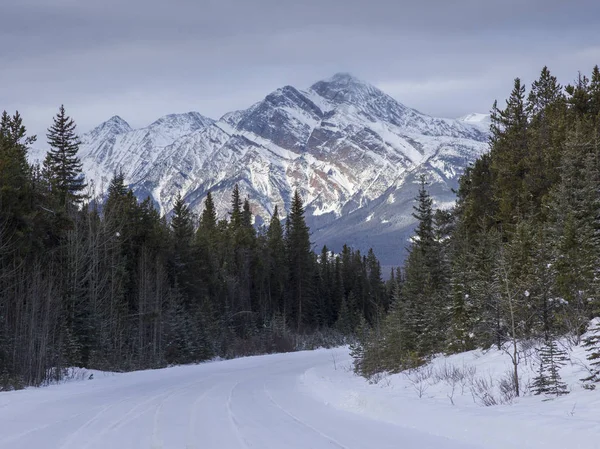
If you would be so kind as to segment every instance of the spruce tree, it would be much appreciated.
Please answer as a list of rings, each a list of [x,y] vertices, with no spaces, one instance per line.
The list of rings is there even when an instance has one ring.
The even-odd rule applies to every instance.
[[[201,215],[200,222],[200,228],[202,232],[211,233],[216,229],[217,225],[217,218],[216,211],[214,203],[210,190],[207,194],[205,201],[204,209]]]
[[[81,142],[77,135],[75,122],[66,113],[65,108],[61,105],[58,113],[53,120],[53,124],[48,130],[47,136],[50,147],[44,162],[44,167],[54,192],[61,206],[80,203],[87,197],[83,192],[87,185],[86,185],[82,171],[82,164],[77,155]]]
[[[531,119],[541,120],[545,120],[547,110],[563,98],[562,87],[558,82],[557,78],[551,74],[547,66],[543,66],[539,79],[533,82],[527,99],[526,108],[528,114]]]
[[[285,293],[287,281],[287,270],[288,262],[286,256],[287,253],[284,238],[283,228],[280,221],[278,208],[276,204],[271,218],[267,232],[267,243],[269,258],[269,298],[271,305],[271,310],[276,313],[286,315],[285,304]]]
[[[590,85],[590,114],[596,121],[600,119],[600,69],[597,64],[593,69]]]
[[[583,341],[583,346],[585,347],[587,354],[587,359],[590,364],[590,373],[588,377],[581,380],[585,382],[600,382],[600,320],[596,319],[589,330],[587,337]],[[596,387],[594,386],[587,388],[593,389]]]
[[[192,213],[179,193],[174,202],[173,212],[171,220],[171,226],[173,234],[173,262],[172,275],[176,282],[176,286],[181,287],[185,305],[190,307],[192,303],[198,301],[198,291],[199,285],[197,259],[193,246],[194,230],[194,223]]]
[[[233,229],[239,229],[242,225],[242,204],[238,184],[235,184],[232,194],[231,204],[232,210],[230,214],[231,218],[230,223]]]
[[[193,218],[192,213],[182,197],[179,191],[174,202],[172,219],[171,220],[171,226],[174,233],[175,243],[178,245],[189,245],[193,238],[194,230]]]
[[[525,87],[517,77],[514,81],[513,89],[507,101],[505,109],[498,109],[496,105],[492,114],[492,132],[491,167],[495,177],[493,194],[498,202],[498,210],[495,218],[498,224],[502,226],[502,232],[511,232],[517,219],[527,212],[527,204],[530,200],[524,197],[520,186],[528,171],[526,162],[527,146],[527,131],[528,123],[525,102]]]
[[[542,394],[556,397],[569,393],[567,386],[562,380],[559,372],[560,368],[566,364],[568,360],[566,352],[559,348],[555,340],[549,340],[537,351],[540,359],[540,365],[538,374],[534,379],[532,384],[533,390],[536,395]]]
[[[242,228],[243,227],[246,229],[251,229],[252,227],[252,215],[250,205],[248,198],[244,199],[242,214],[241,219]]]
[[[22,236],[28,227],[28,216],[30,215],[31,195],[30,183],[31,171],[27,159],[28,148],[36,141],[35,136],[26,137],[26,129],[18,112],[11,117],[4,111],[0,119],[0,224],[5,232],[15,232],[17,237]]]
[[[590,81],[588,77],[579,73],[577,78],[574,84],[565,86],[565,90],[568,95],[568,101],[572,115],[579,119],[590,113]]]
[[[426,252],[430,250],[434,243],[433,212],[433,200],[429,194],[426,187],[427,185],[425,176],[421,174],[419,182],[420,182],[418,194],[416,199],[417,205],[413,207],[414,211],[412,215],[417,221],[417,225],[413,239],[416,244]]]
[[[313,324],[305,322],[310,315],[310,300],[313,287],[313,259],[310,241],[309,229],[305,221],[303,204],[299,192],[295,191],[286,225],[287,229],[286,237],[289,272],[289,296],[291,301],[290,308],[295,322],[296,330],[300,334],[304,324]]]

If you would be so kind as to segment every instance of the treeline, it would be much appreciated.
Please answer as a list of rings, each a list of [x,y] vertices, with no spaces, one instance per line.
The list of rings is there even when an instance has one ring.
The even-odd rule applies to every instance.
[[[380,327],[367,326],[360,331],[360,343],[354,347],[356,371],[367,376],[384,371],[395,372],[424,363],[435,353],[458,352],[476,348],[496,346],[507,351],[513,360],[515,391],[519,394],[518,368],[520,339],[537,339],[547,346],[541,353],[557,356],[555,339],[567,335],[574,344],[579,344],[589,322],[600,310],[600,71],[596,65],[590,78],[580,74],[574,84],[562,87],[546,67],[528,90],[518,78],[504,108],[494,104],[492,112],[490,151],[469,167],[460,180],[456,205],[451,211],[434,211],[423,179],[414,214],[419,223],[404,268],[396,278],[391,310]],[[598,380],[599,338],[586,340],[592,364],[589,380]]]
[[[107,370],[130,370],[201,361],[217,356],[224,357],[300,349],[343,342],[362,321],[374,326],[387,310],[390,294],[382,279],[380,264],[371,250],[366,256],[345,247],[340,255],[334,255],[325,247],[320,254],[313,253],[301,198],[296,192],[290,213],[283,225],[276,207],[268,227],[255,229],[248,200],[242,201],[237,186],[233,189],[229,220],[218,220],[210,193],[201,216],[196,218],[179,196],[169,219],[159,214],[148,199],[140,203],[125,183],[123,175],[117,172],[101,205],[90,195],[77,153],[80,144],[74,123],[62,107],[47,134],[50,150],[42,166],[30,166],[26,154],[36,138],[28,137],[20,115],[3,113],[0,124],[0,390],[40,384],[62,378],[66,367],[79,366]]]

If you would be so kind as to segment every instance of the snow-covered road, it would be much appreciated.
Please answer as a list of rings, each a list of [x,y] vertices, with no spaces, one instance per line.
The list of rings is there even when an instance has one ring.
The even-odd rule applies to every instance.
[[[332,364],[331,351],[316,351],[258,357],[109,376],[98,376],[92,380],[42,388],[0,394],[0,448],[39,449],[93,449],[97,448],[126,449],[133,448],[156,449],[260,448],[269,449],[357,449],[410,448],[460,449],[475,448],[401,426],[374,420],[329,406],[326,402],[308,393],[300,380],[307,370]]]

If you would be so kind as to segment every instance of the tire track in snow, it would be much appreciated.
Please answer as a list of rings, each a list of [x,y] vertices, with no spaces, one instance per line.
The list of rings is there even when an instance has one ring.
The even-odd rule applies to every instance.
[[[248,443],[243,437],[241,432],[239,423],[235,415],[232,410],[231,405],[232,404],[233,392],[240,382],[236,382],[230,390],[227,402],[227,406],[228,416],[232,427],[240,445],[244,449],[248,449],[251,447]]]
[[[88,420],[79,427],[70,433],[67,438],[65,442],[62,443],[59,449],[67,449],[72,446],[75,439],[80,435],[82,431],[86,430],[90,427],[96,422],[109,410],[121,404],[131,398],[131,395],[115,403],[102,407],[100,411],[95,414]]]
[[[284,408],[274,400],[265,383],[263,388],[266,395],[269,400],[273,405],[284,413],[297,423],[305,427],[329,441],[333,446],[339,449],[350,449],[349,447],[342,444],[337,441],[333,438],[327,435],[299,418]]]
[[[9,443],[12,443],[28,435],[44,430],[57,424],[67,422],[84,414],[86,412],[79,412],[65,418],[45,424],[15,435],[10,436],[1,440],[0,441],[0,446],[3,446]]]
[[[174,391],[173,391],[158,404],[154,416],[153,423],[152,444],[151,449],[162,449],[163,445],[160,435],[160,415],[161,415],[163,406],[168,399],[180,391],[184,391],[197,385],[205,383],[213,377],[215,377],[212,375],[201,380],[192,382],[187,384],[183,387],[178,388]],[[201,399],[205,397],[207,393],[216,387],[215,386],[203,392],[194,402],[193,407],[200,403]],[[185,445],[189,447],[189,444]]]
[[[158,399],[166,395],[170,390],[166,392],[162,392],[136,404],[123,415],[115,420],[113,420],[83,445],[80,449],[84,449],[89,448],[92,444],[96,442],[103,436],[110,432],[120,428],[151,410],[150,408],[143,408],[141,411],[137,412],[136,411]]]
[[[155,446],[154,443],[163,444],[157,438],[155,441],[155,435],[158,435],[157,430],[157,412],[160,416],[159,410],[164,402],[180,391],[183,391],[207,380],[207,377],[201,380],[189,383],[183,386],[175,387],[170,388],[143,401],[136,404],[123,415],[110,423],[100,431],[91,439],[78,449],[87,449],[100,438],[108,433],[119,429],[140,417],[152,411],[154,405],[156,406],[155,411],[155,418],[153,431],[153,444],[152,449],[158,449],[162,447],[161,445]],[[157,399],[160,403],[156,404]]]
[[[195,400],[191,406],[188,424],[187,441],[186,445],[186,449],[197,449],[195,441],[196,437],[195,430],[195,426],[197,418],[197,407],[211,391],[215,390],[218,385],[217,384],[201,393]]]

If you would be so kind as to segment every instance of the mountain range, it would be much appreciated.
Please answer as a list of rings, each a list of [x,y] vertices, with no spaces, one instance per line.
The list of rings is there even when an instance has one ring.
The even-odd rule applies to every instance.
[[[206,194],[211,190],[220,217],[227,217],[232,189],[237,182],[243,197],[248,197],[258,226],[268,220],[277,204],[283,217],[287,213],[294,190],[298,189],[305,203],[307,220],[317,250],[325,243],[336,252],[346,243],[365,252],[372,246],[383,265],[396,265],[403,259],[408,238],[415,224],[411,213],[420,175],[424,174],[437,207],[448,207],[453,203],[458,179],[466,166],[488,149],[489,115],[473,114],[457,119],[434,118],[406,106],[371,85],[342,72],[302,90],[288,85],[278,89],[247,109],[231,112],[216,120],[194,112],[167,115],[141,129],[132,129],[126,121],[116,115],[81,137],[80,157],[88,180],[92,180],[98,193],[105,190],[114,172],[121,169],[138,198],[150,196],[162,213],[168,213],[179,191],[194,212],[201,212]]]

